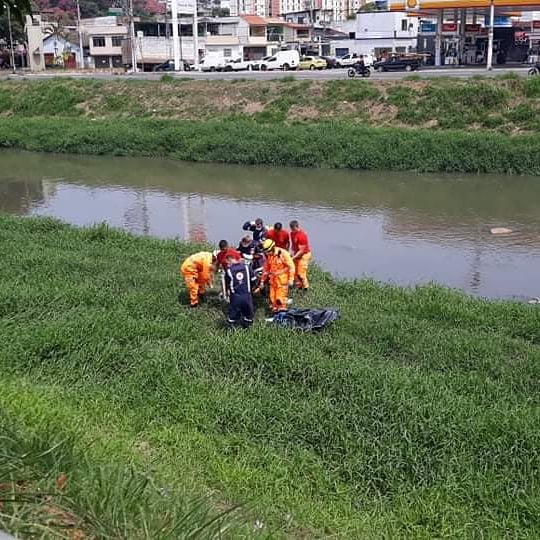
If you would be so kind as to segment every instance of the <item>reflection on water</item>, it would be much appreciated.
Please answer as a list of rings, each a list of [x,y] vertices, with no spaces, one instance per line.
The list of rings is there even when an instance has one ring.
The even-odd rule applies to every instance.
[[[488,297],[540,296],[540,179],[531,177],[428,175],[376,172],[338,171],[180,163],[163,160],[48,155],[3,151],[0,155],[0,211],[21,214],[52,215],[79,226],[104,221],[135,233],[215,242],[222,238],[238,242],[243,221],[260,216],[268,223],[298,218],[311,236],[315,257],[325,268],[340,276],[351,277],[368,276],[401,284],[413,284],[434,281]],[[505,237],[495,237],[488,232],[491,226],[511,227],[515,232]]]

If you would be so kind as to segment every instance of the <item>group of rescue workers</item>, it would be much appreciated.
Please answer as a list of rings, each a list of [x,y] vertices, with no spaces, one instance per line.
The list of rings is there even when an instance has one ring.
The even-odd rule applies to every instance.
[[[212,252],[198,252],[188,257],[181,265],[180,270],[185,280],[189,294],[190,306],[196,308],[209,287],[213,285],[215,271],[222,271],[224,278],[224,291],[229,301],[228,317],[227,321],[229,325],[251,326],[254,317],[253,294],[258,294],[264,291],[268,292],[269,304],[273,314],[286,309],[289,303],[289,292],[294,287],[304,291],[309,289],[308,268],[312,256],[308,236],[301,228],[297,220],[290,221],[290,233],[278,222],[271,228],[265,226],[261,217],[243,224],[243,230],[253,233],[242,237],[236,250],[225,240],[219,241],[219,249]]]

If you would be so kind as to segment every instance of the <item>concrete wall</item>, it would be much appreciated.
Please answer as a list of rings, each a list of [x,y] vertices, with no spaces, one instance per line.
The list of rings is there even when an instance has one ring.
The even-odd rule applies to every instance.
[[[29,66],[31,71],[45,71],[45,64],[43,46],[43,33],[41,27],[41,20],[40,16],[26,16],[26,21],[25,30],[27,35],[28,45],[28,56]]]

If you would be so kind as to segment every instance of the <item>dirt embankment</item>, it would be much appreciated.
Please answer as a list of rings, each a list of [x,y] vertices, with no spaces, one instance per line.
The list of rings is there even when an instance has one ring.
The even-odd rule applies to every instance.
[[[243,79],[228,81],[199,81],[188,79],[153,81],[122,80],[109,82],[59,79],[42,82],[0,82],[0,116],[79,116],[98,119],[113,118],[148,118],[197,121],[215,119],[249,118],[262,123],[344,121],[374,126],[419,127],[439,129],[478,129],[502,131],[508,133],[540,131],[540,81],[516,79],[423,79],[414,76],[402,81],[366,81],[362,80],[302,81],[291,78],[278,80],[256,81]]]

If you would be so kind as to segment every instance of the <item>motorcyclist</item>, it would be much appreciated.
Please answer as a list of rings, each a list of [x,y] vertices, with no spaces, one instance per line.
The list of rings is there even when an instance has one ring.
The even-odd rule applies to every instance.
[[[357,72],[362,74],[365,70],[366,68],[364,59],[363,55],[360,55],[357,62],[356,62],[355,66],[354,66]]]

